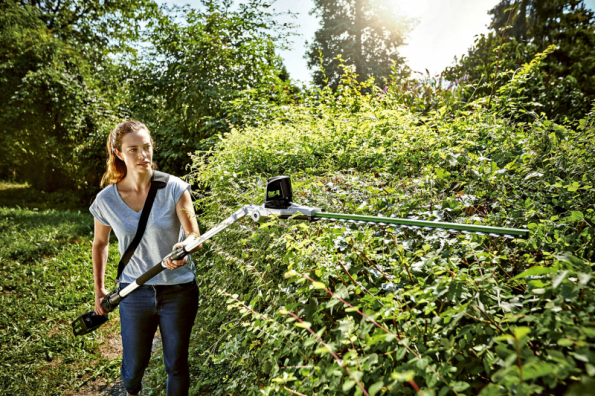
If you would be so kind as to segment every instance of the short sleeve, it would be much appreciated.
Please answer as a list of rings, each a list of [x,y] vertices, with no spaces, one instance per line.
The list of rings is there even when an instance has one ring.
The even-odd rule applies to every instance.
[[[177,203],[185,191],[187,190],[191,193],[191,188],[189,184],[177,177],[170,177],[171,189],[172,196],[174,204],[175,203]]]
[[[111,226],[102,214],[98,204],[97,199],[95,199],[89,209],[90,212],[93,216],[95,218],[102,224],[106,226]]]

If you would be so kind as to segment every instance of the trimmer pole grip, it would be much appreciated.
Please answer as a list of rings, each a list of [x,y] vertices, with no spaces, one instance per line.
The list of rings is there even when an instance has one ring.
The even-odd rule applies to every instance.
[[[110,312],[114,310],[115,310],[119,303],[122,299],[118,293],[117,291],[109,294],[104,297],[101,304],[103,308],[106,312]]]
[[[177,248],[172,252],[172,253],[169,258],[172,260],[179,260],[183,258],[187,255],[188,255],[188,252],[186,251],[184,246]]]

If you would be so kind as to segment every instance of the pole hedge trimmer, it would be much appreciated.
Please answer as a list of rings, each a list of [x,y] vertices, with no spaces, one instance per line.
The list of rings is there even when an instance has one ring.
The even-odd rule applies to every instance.
[[[200,245],[239,220],[244,217],[251,217],[253,221],[260,222],[273,217],[284,219],[299,219],[311,221],[328,221],[384,227],[391,226],[414,230],[431,230],[448,231],[453,233],[474,234],[508,238],[527,238],[529,234],[528,230],[454,223],[359,215],[331,213],[323,212],[320,208],[303,206],[293,203],[292,189],[290,177],[286,176],[279,176],[267,180],[265,203],[259,206],[252,204],[247,205],[238,210],[226,219],[188,245],[176,249],[162,260],[122,290],[117,290],[107,295],[102,301],[102,306],[106,312],[110,312],[117,308],[120,301],[166,268],[163,263],[165,259],[179,260],[183,258]],[[82,335],[91,332],[107,321],[107,317],[103,315],[96,315],[93,310],[77,318],[72,324],[75,335]]]

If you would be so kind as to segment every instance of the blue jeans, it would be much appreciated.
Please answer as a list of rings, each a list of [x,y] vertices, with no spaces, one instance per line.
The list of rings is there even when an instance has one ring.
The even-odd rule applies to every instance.
[[[121,371],[121,378],[129,394],[137,394],[142,388],[141,380],[150,359],[153,339],[158,325],[160,330],[163,346],[163,356],[165,368],[167,375],[167,396],[187,395],[189,387],[188,353],[191,330],[194,323],[198,308],[198,288],[195,282],[176,285],[143,285],[125,298],[119,303],[123,352],[123,357]],[[129,284],[121,284],[122,289]]]

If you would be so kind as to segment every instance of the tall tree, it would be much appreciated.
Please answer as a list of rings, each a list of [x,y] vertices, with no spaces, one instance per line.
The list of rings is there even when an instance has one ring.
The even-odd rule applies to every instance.
[[[542,109],[551,116],[568,116],[572,118],[580,117],[588,112],[595,97],[595,15],[593,11],[586,8],[583,0],[503,0],[488,12],[492,17],[490,34],[480,36],[475,45],[456,65],[446,70],[448,80],[457,81],[465,77],[472,83],[479,83],[483,75],[482,87],[470,89],[476,99],[480,94],[489,95],[492,90],[493,81],[496,81],[496,88],[507,81],[510,73],[532,60],[535,54],[543,51],[553,43],[558,48],[547,57],[541,68],[541,74],[534,79],[533,92],[528,93],[528,97],[543,105]],[[498,58],[500,44],[502,37],[503,47]]]
[[[595,94],[595,13],[591,10],[586,8],[584,0],[524,0],[515,2],[505,0],[488,12],[492,17],[491,28],[497,31],[506,25],[508,14],[504,11],[511,6],[515,6],[510,23],[512,27],[509,36],[514,37],[517,41],[534,45],[538,51],[542,51],[552,44],[558,45],[558,49],[552,53],[547,62],[546,70],[555,77],[570,75],[577,79],[578,84],[586,89],[589,95]]]
[[[360,81],[373,77],[380,84],[391,75],[391,69],[394,61],[402,74],[407,74],[404,58],[399,55],[398,48],[405,44],[405,38],[412,28],[414,21],[397,13],[396,5],[391,0],[314,0],[315,8],[310,12],[321,18],[321,28],[317,31],[306,55],[308,66],[313,72],[314,82],[320,86],[326,85],[325,77],[328,78],[328,85],[334,88],[339,84],[342,72],[339,61],[335,58],[340,54],[346,65],[353,65]],[[320,55],[322,55],[322,70],[321,65]]]

